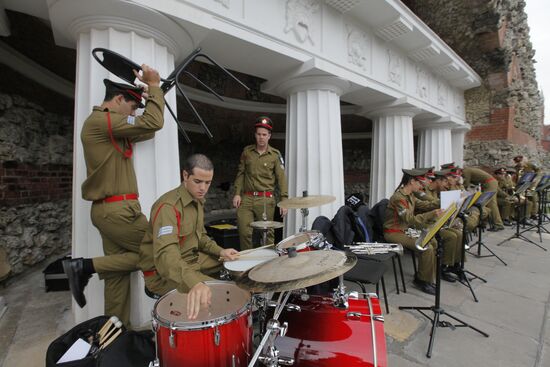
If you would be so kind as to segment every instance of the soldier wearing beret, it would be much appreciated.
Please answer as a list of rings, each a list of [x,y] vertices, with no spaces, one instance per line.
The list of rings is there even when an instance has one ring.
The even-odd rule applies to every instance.
[[[154,138],[155,132],[163,127],[164,102],[163,93],[160,87],[160,76],[156,70],[146,65],[142,65],[142,75],[134,70],[136,77],[148,86],[147,104],[143,106],[142,99],[143,89],[130,85],[118,83],[105,79],[106,94],[102,106],[95,106],[83,125],[81,136],[87,170],[87,178],[82,184],[82,198],[91,202],[91,218],[94,225],[100,232],[105,256],[88,259],[79,258],[65,261],[63,267],[68,276],[70,286],[73,296],[80,307],[85,307],[86,301],[83,291],[93,273],[98,273],[100,279],[104,279],[105,314],[117,316],[128,327],[130,312],[130,274],[137,269],[139,258],[139,246],[148,224],[146,217],[142,214],[138,196],[138,188],[132,160],[134,143]],[[145,107],[142,116],[135,116],[136,109]]]
[[[241,250],[253,248],[251,222],[263,220],[272,221],[276,204],[274,192],[278,186],[281,200],[288,198],[288,191],[284,168],[284,161],[280,151],[270,146],[269,142],[273,126],[271,119],[265,116],[261,116],[256,119],[254,126],[256,143],[245,147],[241,155],[234,186],[233,206],[237,209],[237,218]],[[268,232],[268,243],[274,243],[273,229]],[[281,208],[279,212],[282,216],[286,215],[287,210]]]

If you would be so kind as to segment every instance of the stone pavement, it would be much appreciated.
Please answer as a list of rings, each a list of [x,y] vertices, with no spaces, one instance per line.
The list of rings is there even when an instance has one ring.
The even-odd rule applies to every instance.
[[[431,360],[426,357],[429,338],[430,321],[415,311],[400,311],[397,306],[432,306],[435,298],[424,294],[411,286],[412,270],[411,257],[405,254],[403,264],[409,292],[396,295],[391,269],[386,276],[391,313],[385,316],[385,324],[388,347],[388,366],[395,367],[438,366],[445,367],[476,365],[487,367],[525,366],[542,367],[550,366],[550,254],[529,243],[515,239],[497,247],[497,243],[513,234],[512,227],[496,233],[485,232],[483,241],[509,265],[505,266],[494,257],[478,258],[468,255],[467,269],[488,281],[472,280],[472,286],[480,302],[475,302],[468,288],[460,284],[443,282],[442,293],[442,307],[451,314],[490,334],[488,339],[468,328],[438,328]],[[8,285],[0,289],[1,293],[9,307],[0,321],[0,366],[44,366],[45,354],[48,346],[54,339],[72,326],[70,292],[45,292],[42,270],[48,262],[32,271],[10,280]],[[550,235],[544,234],[542,246],[550,249]],[[535,232],[525,234],[537,243],[541,243]],[[443,316],[441,320],[452,321],[447,317]]]

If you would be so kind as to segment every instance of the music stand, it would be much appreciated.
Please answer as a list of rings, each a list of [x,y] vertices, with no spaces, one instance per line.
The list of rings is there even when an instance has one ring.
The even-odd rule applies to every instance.
[[[536,187],[534,191],[535,191],[539,198],[537,212],[538,216],[536,224],[533,225],[527,229],[524,230],[520,233],[523,233],[537,228],[537,232],[539,235],[540,242],[542,243],[542,231],[544,230],[545,233],[550,234],[550,231],[543,226],[543,222],[545,217],[549,219],[547,215],[543,212],[546,206],[546,201],[547,191],[550,186],[550,175],[544,175],[541,179]]]
[[[204,58],[222,71],[231,78],[237,82],[247,90],[250,90],[247,86],[226,69],[217,63],[212,58],[201,52],[201,48],[197,48],[186,57],[170,74],[167,78],[161,78],[162,84],[160,87],[164,94],[168,93],[171,88],[176,86],[177,91],[181,94],[196,120],[199,122],[207,136],[211,139],[214,137],[181,86],[178,80],[182,74],[189,76],[217,98],[222,101],[224,100],[221,96],[198,78],[185,69],[198,58]],[[135,85],[135,77],[133,70],[140,71],[142,66],[113,51],[103,48],[94,48],[91,53],[95,60],[112,73],[130,84]],[[182,124],[179,121],[175,113],[165,99],[165,104],[169,112],[176,122],[178,129],[188,143],[192,143]]]
[[[497,246],[499,246],[513,239],[520,239],[526,242],[534,245],[546,251],[547,249],[537,244],[522,234],[530,229],[527,229],[520,232],[520,220],[521,204],[520,195],[524,193],[527,189],[531,187],[532,182],[528,181],[524,181],[521,185],[515,192],[514,195],[516,196],[518,203],[515,208],[516,212],[516,231],[513,235],[506,239],[498,243]]]
[[[462,230],[462,249],[461,254],[460,269],[458,269],[458,281],[465,286],[469,288],[475,301],[475,302],[479,302],[472,287],[470,281],[474,279],[478,279],[486,283],[488,282],[479,276],[465,269],[466,237],[467,239],[467,224],[468,216],[467,212],[470,207],[474,205],[477,200],[482,194],[479,192],[475,192],[464,199],[460,208],[457,212],[457,214],[455,218],[459,218],[462,222],[463,225]],[[467,274],[471,275],[473,278],[468,278]],[[454,221],[451,221],[451,227],[454,223]]]
[[[532,172],[527,172],[520,177],[516,185],[518,187],[522,185],[527,182],[528,182],[532,183],[536,175],[536,173]]]
[[[456,203],[452,203],[444,213],[431,227],[428,231],[424,232],[417,241],[417,248],[425,248],[435,235],[437,242],[436,256],[437,262],[436,269],[436,285],[435,304],[429,307],[409,306],[400,306],[399,309],[404,310],[416,310],[432,322],[429,345],[426,356],[431,359],[431,355],[437,327],[448,327],[454,330],[458,327],[468,327],[489,338],[489,335],[458,318],[450,314],[443,309],[440,304],[441,292],[441,284],[442,262],[443,251],[444,244],[438,232],[451,217],[457,209]],[[441,315],[446,315],[452,319],[460,323],[455,325],[447,321],[440,321]],[[432,319],[425,311],[432,311],[434,315]]]
[[[470,247],[471,248],[477,245],[477,254],[470,251],[467,251],[478,258],[491,257],[495,257],[507,267],[507,263],[502,260],[498,255],[484,244],[482,237],[482,233],[483,227],[482,225],[483,209],[487,203],[495,194],[495,192],[484,192],[479,195],[477,201],[473,205],[477,207],[480,212],[479,221],[477,228],[478,230],[478,238],[477,242]],[[482,245],[491,255],[481,255],[481,249]]]

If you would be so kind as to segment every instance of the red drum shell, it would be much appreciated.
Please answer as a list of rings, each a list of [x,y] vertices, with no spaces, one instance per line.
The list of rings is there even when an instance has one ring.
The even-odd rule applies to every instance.
[[[240,289],[232,282],[207,282],[212,290],[212,305],[222,303],[222,310],[226,308],[235,309],[224,316],[214,314],[210,320],[200,314],[198,320],[186,321],[186,294],[177,293],[175,290],[165,295],[156,302],[153,314],[153,318],[157,328],[156,336],[158,357],[162,367],[199,367],[210,366],[217,367],[232,366],[233,360],[236,366],[246,366],[251,358],[252,346],[252,321],[249,301],[251,296],[246,297],[246,292]],[[170,345],[171,327],[175,346]],[[215,344],[216,332],[219,336],[219,345]],[[179,317],[180,321],[173,321]]]
[[[349,309],[339,309],[333,306],[332,298],[313,295],[307,301],[303,301],[297,296],[292,296],[288,302],[300,306],[301,312],[284,310],[279,317],[280,322],[288,321],[288,330],[285,337],[277,337],[276,344],[281,356],[295,357],[294,367],[372,367],[374,361],[371,324],[369,305],[367,299],[349,299]],[[374,320],[375,326],[377,361],[377,367],[387,367],[387,355],[383,321]],[[371,297],[371,301],[374,315],[383,315],[377,297]],[[363,314],[361,316],[347,315],[350,312]]]

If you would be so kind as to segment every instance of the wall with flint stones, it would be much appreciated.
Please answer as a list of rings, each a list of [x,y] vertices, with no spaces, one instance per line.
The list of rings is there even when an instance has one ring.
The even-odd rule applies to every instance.
[[[548,154],[542,148],[541,134],[544,116],[543,99],[538,88],[534,66],[536,57],[530,39],[524,0],[465,0],[461,1],[419,0],[404,0],[403,2],[410,8],[467,62],[483,79],[482,86],[465,92],[467,121],[472,125],[472,130],[467,134],[464,159],[466,165],[481,165],[490,167],[498,165],[510,165],[515,155],[522,154],[538,165],[549,165]]]
[[[4,65],[0,65],[0,78],[2,82],[0,86],[0,246],[6,250],[13,274],[21,273],[28,267],[36,264],[53,254],[65,253],[70,250],[71,232],[72,151],[73,130],[72,117],[72,101],[53,97],[49,98],[50,93],[39,86],[27,81],[25,77],[8,70]],[[49,108],[49,102],[58,104],[56,108]],[[22,84],[26,88],[19,89]]]

